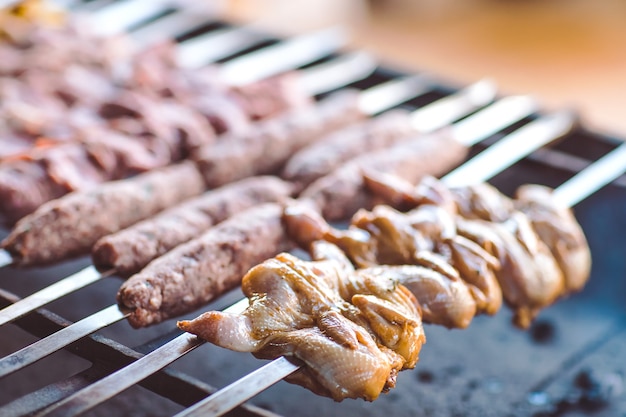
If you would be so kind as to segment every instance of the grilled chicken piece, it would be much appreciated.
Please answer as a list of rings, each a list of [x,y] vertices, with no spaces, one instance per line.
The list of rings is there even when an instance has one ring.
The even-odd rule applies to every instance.
[[[503,266],[498,276],[506,300],[517,312],[515,320],[518,325],[526,328],[539,309],[551,303],[558,297],[581,289],[589,278],[591,263],[591,255],[583,232],[569,209],[559,207],[552,201],[550,188],[536,185],[525,185],[518,189],[515,200],[509,199],[487,183],[447,190],[444,184],[433,178],[426,178],[416,187],[396,177],[367,174],[365,181],[369,190],[377,195],[379,200],[405,210],[425,204],[436,204],[467,219],[481,220],[482,224],[478,225],[470,221],[457,223],[459,233],[482,246],[490,253],[498,257]]]
[[[289,235],[311,253],[312,259],[334,259],[378,273],[383,270],[387,276],[406,286],[415,295],[423,309],[423,318],[425,322],[457,328],[466,328],[476,313],[494,314],[501,307],[502,295],[493,271],[499,267],[498,261],[477,245],[455,234],[453,221],[449,218],[445,220],[445,213],[436,206],[425,206],[410,217],[380,205],[371,213],[364,211],[357,214],[352,226],[347,230],[336,230],[330,227],[313,208],[303,203],[293,203],[285,209],[284,220]],[[336,245],[342,250],[328,250],[329,241]],[[454,236],[443,243],[436,242],[442,236]],[[433,220],[437,216],[444,219],[438,223]],[[440,253],[430,252],[438,249]]]
[[[255,356],[268,359],[284,356],[295,358],[305,365],[287,380],[339,401],[348,398],[361,398],[371,401],[387,390],[395,386],[396,375],[400,370],[414,367],[425,338],[415,297],[403,286],[374,274],[350,272],[340,261],[332,260],[306,262],[287,254],[282,254],[251,269],[243,280],[242,289],[250,301],[249,307],[240,315],[211,311],[191,321],[178,322],[180,328],[218,345],[235,350],[252,352]]]
[[[380,266],[358,270],[356,272],[391,280],[408,288],[417,299],[422,313],[422,320],[427,323],[440,325],[450,328],[466,328],[476,313],[476,305],[470,289],[456,273],[448,274],[421,266],[413,265],[401,265],[397,266]],[[320,239],[311,245],[310,254],[314,260],[335,260],[344,266],[348,271],[352,271],[353,267],[346,255],[335,245]]]
[[[358,267],[369,267],[377,265],[420,265],[430,269],[452,280],[462,280],[467,284],[476,304],[477,313],[494,314],[500,309],[502,302],[502,293],[498,284],[495,273],[499,268],[499,261],[476,244],[457,235],[453,218],[444,210],[436,206],[426,205],[404,214],[386,206],[378,206],[370,212],[361,209],[353,218],[352,227],[346,232],[332,230],[326,234],[326,239],[339,245]],[[366,233],[368,237],[359,236],[358,231]]]
[[[501,267],[497,274],[498,281],[502,289],[503,296],[507,303],[515,312],[514,323],[521,328],[527,328],[541,309],[546,307],[554,302],[562,292],[564,283],[563,275],[550,251],[532,230],[527,218],[521,213],[514,213],[511,218],[504,223],[494,223],[482,220],[466,220],[459,217],[457,221],[457,229],[459,234],[480,245],[499,259]]]
[[[524,185],[517,190],[515,204],[517,209],[525,213],[530,220],[534,229],[544,243],[548,246],[563,272],[565,281],[565,289],[568,293],[580,291],[589,278],[591,267],[591,253],[584,234],[570,209],[557,206],[551,197],[552,192],[549,188],[537,185]]]

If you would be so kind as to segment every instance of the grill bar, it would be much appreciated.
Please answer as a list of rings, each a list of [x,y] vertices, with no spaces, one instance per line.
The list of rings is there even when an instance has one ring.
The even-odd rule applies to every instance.
[[[177,414],[176,417],[209,416],[220,416],[228,412],[298,370],[299,366],[290,362],[286,357],[280,357],[234,382],[223,389],[208,397],[206,401],[202,401]]]
[[[211,62],[215,62],[237,52],[253,46],[260,43],[264,40],[262,36],[249,30],[245,27],[227,28],[214,31],[208,33],[183,42],[178,46],[178,60],[181,66],[191,68],[199,68]]]
[[[136,25],[155,17],[167,10],[172,4],[171,2],[155,1],[146,2],[142,0],[123,0],[110,4],[103,8],[93,13],[89,16],[90,20],[98,34],[105,36],[110,36],[126,32]]]
[[[0,378],[4,377],[25,367],[39,360],[77,340],[92,333],[96,329],[101,329],[125,318],[127,314],[121,311],[116,305],[112,305],[67,327],[16,352],[0,360]]]
[[[184,8],[173,13],[162,17],[154,21],[147,25],[141,26],[133,31],[133,40],[139,44],[143,49],[156,44],[174,39],[199,27],[206,23],[211,16],[210,14],[201,11]]]
[[[221,75],[224,82],[230,85],[242,85],[263,79],[275,74],[296,68],[306,63],[312,62],[336,51],[346,45],[347,37],[346,31],[338,27],[333,27],[309,34],[297,37],[281,43],[274,47],[261,49],[227,62],[220,67]],[[256,68],[252,73],[249,68]]]

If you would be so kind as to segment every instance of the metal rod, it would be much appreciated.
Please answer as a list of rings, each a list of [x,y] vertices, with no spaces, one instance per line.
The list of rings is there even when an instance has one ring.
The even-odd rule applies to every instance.
[[[362,94],[359,99],[359,107],[364,113],[372,115],[376,114],[417,96],[424,94],[433,89],[433,84],[426,76],[422,75],[411,76],[395,79],[383,84],[368,89],[368,91]]]
[[[54,333],[49,336],[27,346],[12,354],[0,359],[0,378],[4,377],[25,367],[37,361],[83,337],[93,333],[94,329],[101,329],[121,320],[129,315],[128,313],[122,312],[117,305],[112,305],[69,326]]]
[[[495,99],[497,92],[497,87],[493,81],[487,79],[479,81],[456,93],[436,101],[414,111],[411,116],[413,128],[422,133],[429,133],[448,125],[478,109],[490,103]]]
[[[575,205],[608,184],[621,175],[626,171],[626,144],[623,144],[603,157],[599,159],[588,167],[564,183],[554,191],[552,198],[559,204],[565,207],[570,207]]]
[[[177,48],[177,57],[178,63],[181,67],[192,68],[198,68],[227,57],[237,52],[253,46],[265,40],[266,36],[245,27],[240,27],[236,28],[226,28],[210,32],[183,42]]]
[[[38,416],[67,416],[80,414],[121,392],[161,369],[204,343],[201,339],[185,333],[114,373],[75,393],[38,414]],[[233,313],[241,313],[248,304],[248,299],[243,299],[223,311]]]
[[[452,128],[452,133],[455,138],[467,146],[472,146],[490,136],[532,114],[537,110],[537,105],[534,99],[527,96],[509,96],[501,99],[487,108],[474,115],[467,118],[455,124]]]
[[[565,111],[542,117],[520,128],[473,158],[469,161],[445,176],[445,181],[448,186],[452,187],[468,185],[468,181],[475,183],[483,182],[509,167],[537,149],[569,133],[575,125],[577,119],[571,112]]]
[[[313,96],[330,92],[366,78],[374,72],[377,67],[377,63],[370,54],[363,52],[353,52],[314,66],[309,68],[299,70],[299,87],[308,95]],[[402,101],[401,97],[396,97],[395,105],[399,105]],[[370,87],[361,94],[365,94],[372,89],[377,87]]]
[[[173,39],[194,29],[210,21],[212,14],[204,12],[200,10],[184,8],[173,13],[169,14],[136,29],[132,33],[133,40],[143,48]]]
[[[303,65],[311,63],[335,52],[347,43],[347,35],[344,29],[333,27],[287,40],[275,45],[255,51],[222,64],[220,68],[220,74],[223,81],[230,85],[243,85],[260,80],[279,73],[297,68]]]
[[[313,96],[324,93],[330,92],[365,78],[372,74],[376,69],[378,65],[376,61],[369,53],[358,51],[342,55],[327,62],[299,71],[299,80],[300,86],[308,95]],[[394,105],[400,104],[399,97]],[[368,91],[377,87],[370,87]]]
[[[10,253],[4,249],[0,249],[0,268],[7,266],[9,266],[13,263],[13,259]]]
[[[90,266],[28,296],[17,302],[0,310],[0,326],[10,322],[49,303],[88,285],[89,285],[105,277],[113,275],[115,271],[108,271],[104,273],[97,271],[95,267]]]
[[[123,0],[108,5],[88,15],[92,29],[96,33],[103,36],[110,36],[122,33],[127,31],[134,26],[140,23],[156,16],[162,13],[173,5],[171,1],[163,1],[155,0],[147,2],[143,0]]]
[[[208,397],[211,401],[203,400],[175,415],[175,417],[187,417],[218,416],[226,413],[299,369],[299,366],[290,362],[284,356],[279,358],[250,373]]]

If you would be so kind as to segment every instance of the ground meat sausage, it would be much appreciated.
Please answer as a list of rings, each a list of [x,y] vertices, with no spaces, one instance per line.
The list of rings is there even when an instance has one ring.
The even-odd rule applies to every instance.
[[[291,194],[292,186],[276,177],[261,176],[247,179],[207,192],[203,195],[166,210],[159,214],[118,232],[101,238],[94,247],[92,254],[94,265],[100,269],[115,269],[117,275],[128,276],[138,272],[151,261],[177,246],[196,237],[214,225],[244,210],[265,202],[282,202]]]
[[[217,144],[200,147],[193,157],[198,163],[207,183],[211,187],[215,187],[250,176],[273,173],[280,169],[293,153],[312,143],[329,132],[339,129],[365,117],[358,109],[358,94],[354,91],[346,91],[329,97],[310,107],[295,110],[259,123],[245,135],[225,135]]]
[[[33,213],[21,219],[2,243],[2,247],[11,253],[16,264],[24,266],[47,264],[88,252],[99,238],[127,227],[181,201],[200,194],[204,191],[204,183],[194,164],[189,161],[140,175],[130,180],[111,182],[104,184],[96,190],[72,193],[43,205]]]
[[[467,147],[460,143],[446,130],[437,134],[409,139],[387,149],[366,154],[354,159],[327,175],[315,181],[301,193],[300,198],[311,200],[321,211],[324,217],[330,221],[346,219],[353,215],[359,208],[371,208],[373,200],[363,183],[363,173],[369,171],[393,174],[408,181],[415,183],[425,175],[440,176],[465,160],[468,151]]]
[[[132,309],[129,320],[133,327],[142,327],[157,323],[180,314],[192,311],[228,290],[237,286],[245,273],[253,266],[291,247],[282,223],[282,204],[268,203],[240,213],[210,229],[199,237],[176,248],[152,262],[139,273],[126,280],[118,292],[118,301],[122,307]]]
[[[283,170],[282,177],[297,184],[297,189],[302,189],[317,179],[331,172],[342,164],[362,154],[391,146],[415,132],[411,125],[410,112],[401,110],[394,110],[331,133],[319,141],[297,152],[288,162]]]

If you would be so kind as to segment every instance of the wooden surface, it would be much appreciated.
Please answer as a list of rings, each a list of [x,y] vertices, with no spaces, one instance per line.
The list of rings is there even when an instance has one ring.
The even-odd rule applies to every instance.
[[[626,137],[626,2],[614,0],[581,1],[517,0],[466,0],[462,2],[449,0],[381,0],[370,2],[355,0],[334,1],[328,0],[271,0],[262,2],[251,0],[234,0],[227,3],[227,12],[236,20],[253,21],[261,19],[274,29],[288,33],[296,33],[335,23],[346,25],[351,31],[353,46],[372,51],[385,62],[404,68],[431,72],[454,82],[466,84],[487,76],[495,79],[504,94],[534,94],[546,108],[569,107],[578,109],[587,123],[597,130]]]

